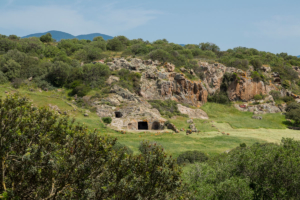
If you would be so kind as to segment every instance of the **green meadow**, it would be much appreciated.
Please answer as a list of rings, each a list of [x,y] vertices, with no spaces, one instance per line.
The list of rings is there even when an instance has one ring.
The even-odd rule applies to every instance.
[[[66,111],[71,118],[75,118],[78,123],[83,123],[91,129],[98,129],[100,134],[107,135],[118,138],[119,142],[124,144],[131,148],[136,153],[138,153],[138,146],[142,140],[156,141],[164,146],[166,151],[176,157],[182,152],[190,150],[199,150],[211,155],[217,154],[234,148],[241,143],[245,143],[250,145],[256,142],[272,142],[279,143],[283,137],[288,137],[300,140],[300,132],[298,131],[287,129],[284,115],[280,114],[264,114],[262,120],[256,120],[252,119],[252,113],[248,112],[241,112],[230,105],[224,105],[212,103],[206,103],[202,108],[209,116],[209,120],[194,119],[194,123],[200,132],[191,134],[187,136],[184,130],[176,134],[166,128],[164,131],[141,131],[121,133],[113,130],[103,124],[95,112],[89,112],[89,116],[85,118],[84,114],[87,110],[79,108],[72,104],[72,100],[67,95],[68,91],[63,90],[43,91],[36,89],[30,91],[28,87],[23,87],[19,89],[15,89],[8,85],[0,85],[0,96],[4,97],[9,94],[18,93],[31,99],[34,106],[41,107],[48,107],[49,104],[58,106],[62,112]],[[188,129],[189,125],[187,122],[188,118],[177,116],[176,119],[169,119],[169,121],[175,124],[178,129]]]

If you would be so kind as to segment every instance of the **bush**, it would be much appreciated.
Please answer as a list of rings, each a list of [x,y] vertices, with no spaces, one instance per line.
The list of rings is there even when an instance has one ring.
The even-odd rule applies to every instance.
[[[154,153],[152,152],[158,148],[163,150],[164,149],[162,145],[157,142],[153,141],[152,142],[146,141],[147,142],[141,141],[139,147],[138,146],[139,151],[143,154]]]
[[[279,100],[280,99],[281,93],[279,91],[273,90],[272,91],[271,90],[269,94],[272,95],[273,99],[275,100]]]
[[[13,87],[16,89],[20,88],[23,82],[23,80],[19,78],[17,78],[13,80],[11,84],[12,84],[12,88]]]
[[[241,142],[240,147],[245,148],[247,146],[246,143],[242,143]]]
[[[187,163],[204,162],[208,160],[208,156],[204,153],[196,150],[192,151],[187,151],[179,155],[177,159],[177,163],[180,165],[186,163]]]
[[[112,118],[110,117],[102,117],[102,121],[106,124],[110,124],[112,122]]]
[[[300,109],[300,104],[295,102],[293,102],[289,104],[286,108],[286,112],[288,112],[292,110]]]
[[[90,87],[83,84],[77,86],[72,90],[71,95],[73,95],[77,94],[77,96],[82,97],[88,94],[88,93],[91,89]]]
[[[0,72],[0,84],[4,84],[4,83],[8,82],[8,80],[4,73],[1,71]]]
[[[212,102],[222,104],[229,104],[230,102],[230,101],[226,93],[224,92],[220,92],[216,93],[212,95],[208,95],[208,99],[207,97],[208,102]]]
[[[259,69],[263,66],[262,65],[261,61],[257,59],[254,59],[250,61],[250,63],[253,67],[255,71],[261,70]]]
[[[259,94],[255,94],[257,95],[254,95],[253,99],[254,97],[254,100],[258,101],[256,100],[262,100],[263,98],[263,96]]]
[[[295,99],[291,96],[285,96],[280,99],[287,103],[288,102],[295,102]]]
[[[264,75],[261,74],[256,71],[253,71],[251,75],[251,78],[254,79],[252,80],[256,82],[265,81],[265,79]]]
[[[286,119],[290,119],[295,121],[296,124],[299,124],[300,122],[300,108],[296,109],[292,109],[286,113]]]
[[[286,89],[290,88],[291,83],[290,82],[289,80],[285,80],[282,82],[282,86]]]
[[[120,153],[133,154],[133,150],[131,149],[127,146],[118,142],[111,148],[118,153]]]
[[[156,146],[152,151],[152,154],[134,155],[128,155],[120,152],[116,153],[113,149],[118,139],[103,135],[99,132],[74,122],[67,117],[61,117],[45,108],[34,109],[32,103],[25,98],[15,95],[0,99],[0,124],[5,126],[1,131],[0,138],[1,142],[1,154],[0,161],[2,165],[0,196],[6,199],[128,199],[190,199],[182,181],[181,176],[182,170],[176,163],[176,161]],[[145,146],[150,145],[145,142]]]

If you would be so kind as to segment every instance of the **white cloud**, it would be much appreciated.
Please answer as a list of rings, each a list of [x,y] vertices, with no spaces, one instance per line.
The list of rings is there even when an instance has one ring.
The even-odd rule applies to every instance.
[[[249,36],[251,35],[262,36],[267,36],[271,38],[280,39],[284,39],[292,37],[300,38],[300,22],[299,24],[300,19],[295,18],[297,17],[289,16],[273,16],[271,19],[263,20],[257,23],[255,23],[256,30],[249,32],[245,34]]]
[[[48,6],[27,6],[12,10],[7,9],[0,11],[0,27],[5,30],[19,30],[25,34],[40,32],[44,32],[50,30],[58,30],[67,32],[76,35],[80,34],[93,33],[97,32],[101,33],[114,35],[122,33],[122,31],[128,30],[142,25],[155,18],[160,13],[156,11],[139,8],[126,8],[118,9],[114,7],[114,4],[98,7],[97,10],[90,9],[90,13],[85,16],[83,12],[88,12],[86,8],[81,10],[79,6],[72,7],[68,6],[58,6],[54,5]],[[81,1],[79,0],[75,5],[79,4]]]

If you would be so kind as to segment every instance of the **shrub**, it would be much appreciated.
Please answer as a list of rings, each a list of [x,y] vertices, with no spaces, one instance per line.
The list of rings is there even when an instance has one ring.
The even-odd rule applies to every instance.
[[[295,121],[296,124],[299,124],[300,122],[300,108],[296,109],[292,109],[286,113],[286,119],[290,119]]]
[[[286,89],[290,88],[291,83],[289,82],[291,81],[285,80],[282,82],[282,86]]]
[[[136,155],[128,155],[124,153],[116,153],[113,149],[117,139],[103,135],[95,130],[91,130],[87,127],[74,122],[67,117],[60,117],[46,108],[33,109],[31,102],[25,98],[15,95],[0,99],[0,124],[5,126],[1,131],[0,138],[1,142],[1,154],[0,161],[2,165],[0,196],[6,199],[128,199],[190,199],[187,193],[181,178],[182,169],[176,164],[176,161],[156,146],[152,151],[152,154]],[[145,142],[145,146],[150,145]]]
[[[163,150],[164,149],[162,145],[157,142],[153,141],[152,142],[146,141],[147,142],[141,141],[139,147],[138,146],[139,151],[143,154],[154,153],[152,152],[158,148]]]
[[[265,81],[265,79],[264,75],[263,75],[256,71],[253,71],[251,75],[251,78],[254,79],[252,80],[256,82]]]
[[[247,146],[246,143],[241,143],[240,146],[241,147],[243,148]]]
[[[280,99],[287,103],[288,102],[293,102],[296,100],[291,96],[285,96]]]
[[[226,93],[224,92],[220,92],[216,93],[212,95],[208,95],[208,99],[207,97],[208,102],[212,102],[222,104],[229,104],[230,102],[230,101]]]
[[[133,150],[131,149],[127,146],[118,142],[116,142],[116,144],[111,148],[118,153],[120,153],[133,154]]]
[[[286,112],[288,112],[292,110],[300,109],[300,104],[295,102],[293,102],[289,104],[286,108]]]
[[[254,97],[254,100],[258,101],[256,100],[262,100],[263,98],[263,96],[259,94],[255,94],[257,95],[254,95],[253,99]]]
[[[4,73],[1,71],[0,72],[0,84],[4,84],[4,83],[8,82],[8,80]]]
[[[106,124],[110,124],[112,122],[112,118],[110,117],[102,117],[102,121]]]
[[[187,151],[183,153],[178,156],[177,161],[178,164],[191,163],[200,162],[204,162],[208,160],[208,156],[204,153],[196,150],[192,151]]]
[[[262,66],[262,65],[261,61],[257,59],[254,59],[250,61],[250,63],[253,67],[255,71],[258,71]]]
[[[12,88],[13,87],[16,89],[20,88],[23,82],[23,80],[19,78],[17,78],[13,80],[11,84],[12,84]]]
[[[271,90],[269,94],[272,95],[273,99],[275,100],[279,100],[281,95],[279,91],[273,90],[272,91]]]
[[[108,40],[106,48],[109,50],[114,51],[120,51],[124,50],[125,47],[121,41],[115,37],[116,38],[114,38],[110,40]]]
[[[73,95],[77,94],[77,96],[82,97],[88,94],[88,93],[91,89],[90,87],[83,84],[77,86],[72,90],[71,95]]]

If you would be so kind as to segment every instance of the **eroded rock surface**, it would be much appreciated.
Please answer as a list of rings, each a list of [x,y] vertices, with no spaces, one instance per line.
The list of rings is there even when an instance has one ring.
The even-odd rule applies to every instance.
[[[207,114],[207,113],[200,109],[195,109],[189,108],[180,104],[177,104],[178,108],[178,109],[182,114],[186,114],[190,117],[188,118],[197,119],[209,119],[208,115]],[[193,121],[189,122],[187,123],[192,123]]]

